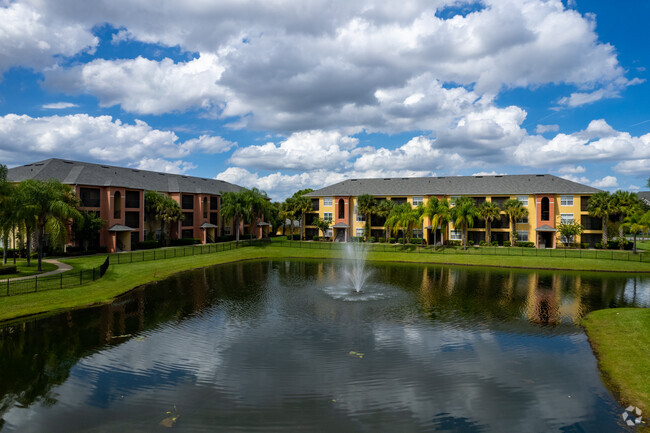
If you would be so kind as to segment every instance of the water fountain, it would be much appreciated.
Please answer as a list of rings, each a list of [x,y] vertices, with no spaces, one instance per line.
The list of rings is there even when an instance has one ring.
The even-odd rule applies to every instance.
[[[346,255],[348,260],[351,264],[351,269],[346,270],[346,274],[352,284],[355,293],[362,293],[362,289],[371,272],[365,270],[365,263],[367,254],[367,250],[364,243],[358,242],[346,243]]]

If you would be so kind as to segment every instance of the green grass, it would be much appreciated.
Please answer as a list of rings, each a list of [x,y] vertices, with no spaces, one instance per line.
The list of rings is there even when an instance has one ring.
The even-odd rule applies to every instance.
[[[143,284],[165,278],[180,271],[242,260],[255,259],[307,258],[324,259],[344,258],[344,251],[307,248],[283,247],[272,245],[264,247],[249,247],[215,253],[143,262],[111,265],[105,276],[99,280],[73,288],[41,292],[0,298],[0,321],[13,319],[29,315],[54,312],[112,301],[117,296]],[[423,254],[412,252],[385,253],[381,252],[370,252],[366,259],[378,262],[405,262],[504,267],[592,271],[643,272],[650,272],[650,264],[634,262],[586,259],[570,259],[543,257],[513,256],[509,257],[460,254]],[[73,272],[98,266],[106,259],[105,255],[61,259],[74,267]]]
[[[650,240],[647,240],[643,241],[637,240],[637,249],[646,251],[650,252]]]
[[[645,420],[650,412],[650,357],[648,353],[650,346],[650,309],[634,308],[619,308],[615,309],[600,310],[589,313],[583,321],[590,341],[598,359],[599,367],[609,388],[617,395],[623,406],[633,405],[642,409]]]
[[[42,262],[42,270],[40,273],[37,269],[37,260],[33,259],[29,268],[25,259],[17,259],[16,263],[18,272],[16,273],[0,275],[0,280],[8,279],[19,277],[23,277],[27,276],[38,275],[38,274],[55,270],[58,268],[56,265],[45,262]],[[13,259],[8,259],[7,265],[13,265]]]

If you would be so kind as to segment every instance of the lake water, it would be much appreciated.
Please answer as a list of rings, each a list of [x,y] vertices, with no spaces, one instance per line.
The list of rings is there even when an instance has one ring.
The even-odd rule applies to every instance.
[[[300,431],[337,432],[599,432],[626,431],[621,418],[622,409],[601,381],[595,359],[579,320],[591,310],[628,306],[650,307],[650,277],[414,265],[366,265],[372,272],[362,294],[354,294],[343,279],[345,262],[289,261],[255,261],[186,272],[162,282],[138,289],[105,306],[80,310],[0,328],[0,432],[134,432],[173,431],[279,432]]]

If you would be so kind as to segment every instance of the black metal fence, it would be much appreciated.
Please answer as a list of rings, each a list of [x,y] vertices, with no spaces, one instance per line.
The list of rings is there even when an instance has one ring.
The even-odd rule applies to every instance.
[[[250,240],[244,240],[211,244],[195,245],[184,247],[175,247],[159,249],[142,250],[109,254],[108,259],[111,265],[142,262],[180,257],[209,254],[219,252],[227,251],[250,246],[257,246],[270,243],[268,239],[254,239]]]
[[[629,251],[587,249],[570,249],[566,248],[544,249],[521,247],[469,247],[465,250],[460,247],[437,247],[408,244],[364,243],[368,252],[383,252],[444,255],[448,254],[508,256],[549,257],[572,259],[580,258],[585,259],[601,259],[650,263],[650,252],[645,252],[634,253]],[[303,241],[287,241],[274,241],[273,246],[291,247],[309,249],[342,250],[346,248],[346,243]]]
[[[77,272],[68,272],[42,277],[36,276],[32,278],[20,279],[9,279],[0,282],[0,297],[53,290],[73,287],[81,285],[88,282],[94,281],[102,277],[106,272],[110,264],[108,256],[105,261],[99,266],[91,269],[82,270]]]

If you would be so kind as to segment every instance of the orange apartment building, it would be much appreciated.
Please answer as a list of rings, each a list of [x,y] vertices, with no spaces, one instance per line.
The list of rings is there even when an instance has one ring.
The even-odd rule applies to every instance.
[[[216,237],[235,233],[232,224],[222,222],[220,215],[221,194],[225,192],[238,192],[244,188],[225,181],[121,167],[58,159],[50,159],[43,161],[9,169],[8,180],[12,182],[19,182],[28,179],[43,180],[56,179],[71,186],[83,204],[80,210],[94,212],[107,223],[99,232],[96,243],[107,248],[108,252],[129,251],[132,245],[145,239],[149,225],[145,220],[144,197],[146,191],[153,191],[170,196],[179,204],[183,212],[183,219],[172,226],[171,235],[172,239],[185,238],[197,238],[203,243],[214,242]]]

